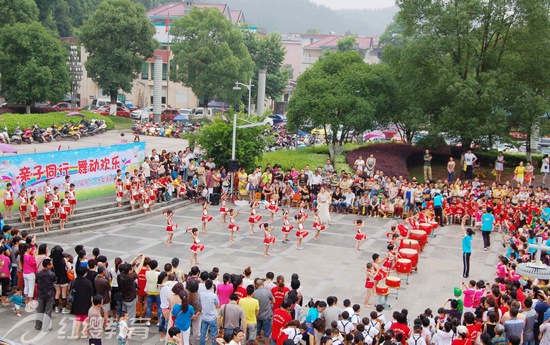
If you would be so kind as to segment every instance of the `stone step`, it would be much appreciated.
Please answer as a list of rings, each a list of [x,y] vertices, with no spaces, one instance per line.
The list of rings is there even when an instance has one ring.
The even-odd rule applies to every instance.
[[[61,230],[58,223],[53,224],[50,228],[50,232],[46,234],[43,232],[42,227],[27,231],[32,234],[36,234],[39,237],[66,234],[75,232],[90,231],[107,228],[111,226],[131,222],[155,215],[158,215],[167,209],[177,209],[194,204],[192,201],[178,199],[173,200],[158,205],[152,213],[143,214],[143,210],[128,211],[120,212],[114,215],[110,215],[103,217],[97,217],[91,220],[71,221],[65,225],[65,229]]]

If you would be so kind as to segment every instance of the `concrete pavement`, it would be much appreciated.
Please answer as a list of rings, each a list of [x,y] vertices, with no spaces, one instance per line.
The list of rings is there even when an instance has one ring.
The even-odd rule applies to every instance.
[[[385,235],[395,220],[380,218],[366,218],[364,230],[369,236],[360,253],[355,253],[354,226],[355,215],[332,214],[334,223],[321,234],[318,242],[312,239],[312,216],[304,226],[311,233],[304,241],[304,250],[296,250],[294,231],[290,237],[292,243],[281,243],[281,213],[277,214],[274,224],[277,241],[270,249],[270,257],[263,258],[263,234],[257,229],[256,234],[248,234],[248,208],[242,208],[237,220],[242,229],[235,236],[236,242],[229,242],[227,224],[220,225],[218,207],[212,206],[210,210],[215,219],[208,225],[208,233],[200,233],[201,242],[207,247],[199,256],[201,270],[210,270],[215,266],[219,267],[221,272],[242,273],[245,267],[251,266],[253,277],[264,277],[267,271],[284,275],[288,282],[292,273],[298,273],[301,280],[305,303],[310,299],[324,299],[329,295],[336,295],[341,302],[346,298],[362,306],[361,315],[366,316],[370,311],[363,307],[365,292],[365,266],[374,252],[382,254],[386,252],[387,239]],[[174,218],[179,225],[174,237],[174,245],[167,247],[162,243],[166,235],[164,216],[154,216],[143,222],[119,225],[106,229],[45,238],[50,247],[57,243],[73,254],[75,245],[84,244],[90,253],[92,248],[99,247],[111,263],[117,255],[128,261],[140,252],[158,260],[161,265],[175,257],[180,257],[180,267],[185,271],[189,270],[191,236],[185,232],[185,228],[192,226],[200,228],[201,208],[195,204],[176,211]],[[390,297],[391,309],[383,312],[390,321],[392,311],[407,307],[411,320],[429,306],[435,312],[452,294],[452,290],[464,280],[461,276],[462,268],[460,230],[458,226],[439,228],[437,237],[429,239],[429,244],[420,256],[419,271],[410,275],[409,286],[403,281],[397,297]],[[493,280],[497,257],[502,250],[499,238],[493,234],[493,245],[490,251],[482,251],[481,236],[475,234],[473,246],[471,279]],[[0,308],[0,335],[21,342],[22,336],[27,330],[26,340],[40,334],[32,328],[34,315],[23,312],[23,318],[16,317],[10,309]],[[73,321],[70,315],[55,314],[53,318],[53,330],[27,343],[36,344],[86,344],[87,340],[75,340],[69,338]],[[156,327],[149,328],[138,325],[132,344],[158,344],[158,333]],[[104,340],[104,344],[116,344],[116,334],[112,332]],[[266,220],[268,213],[263,209],[260,213]],[[370,304],[377,304],[377,299],[374,295]],[[297,214],[297,209],[291,209],[291,215]]]

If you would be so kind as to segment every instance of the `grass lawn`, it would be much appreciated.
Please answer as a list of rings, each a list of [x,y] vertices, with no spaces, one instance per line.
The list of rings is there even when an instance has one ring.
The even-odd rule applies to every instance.
[[[109,118],[113,121],[115,125],[114,129],[117,130],[122,130],[131,129],[131,128],[135,121],[129,118],[122,117],[116,116],[110,116]]]
[[[280,164],[285,171],[293,166],[298,170],[302,169],[308,164],[312,170],[317,167],[323,167],[329,158],[328,149],[326,145],[310,147],[294,150],[279,150],[266,153],[257,163],[262,166],[265,167],[267,163],[271,163],[271,165]],[[336,171],[346,170],[346,171],[351,172],[351,168],[345,161],[346,153],[361,146],[360,144],[346,144],[344,153],[337,155],[334,164]]]

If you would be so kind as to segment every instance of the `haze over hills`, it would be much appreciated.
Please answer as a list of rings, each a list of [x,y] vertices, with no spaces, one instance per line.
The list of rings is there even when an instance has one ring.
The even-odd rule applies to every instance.
[[[306,0],[205,0],[200,2],[213,3],[223,3],[227,2],[232,10],[239,9],[244,10],[246,20],[249,25],[262,28],[269,32],[279,32],[283,34],[292,33],[304,33],[312,29],[317,30],[321,33],[328,33],[332,31],[338,34],[343,34],[349,30],[353,33],[361,35],[381,35],[398,11],[398,7],[394,6],[389,8],[377,9],[349,10],[332,10],[327,7],[316,4]]]

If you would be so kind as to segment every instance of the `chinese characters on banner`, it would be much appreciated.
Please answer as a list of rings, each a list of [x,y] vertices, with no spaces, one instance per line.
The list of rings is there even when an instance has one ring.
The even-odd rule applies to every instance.
[[[104,186],[112,187],[116,171],[120,169],[124,172],[139,168],[145,157],[145,143],[130,143],[120,145],[104,146],[73,150],[51,152],[34,154],[11,156],[0,163],[0,196],[3,196],[6,183],[11,182],[16,193],[20,189],[21,183],[25,183],[30,190],[36,190],[38,195],[42,194],[46,179],[51,180],[51,186],[62,186],[66,176],[70,176],[71,182],[75,184],[81,195],[84,189],[89,188],[95,189],[90,196],[106,195],[113,192],[108,188],[100,188]]]

